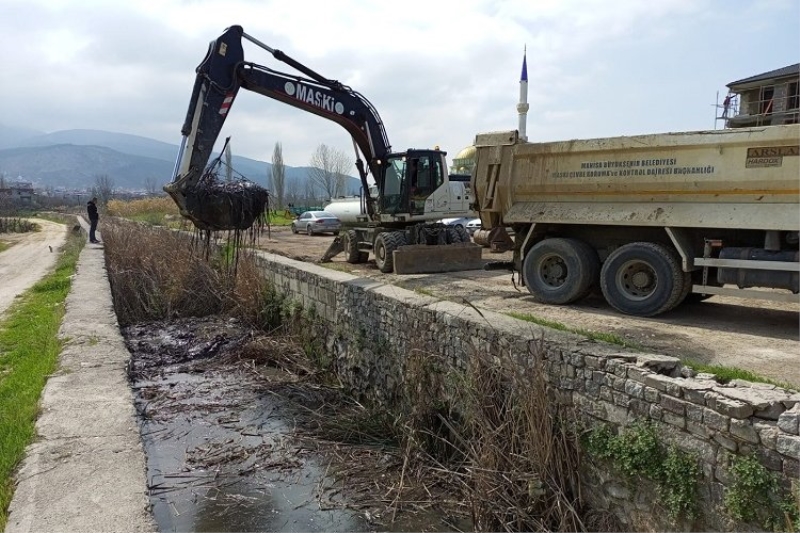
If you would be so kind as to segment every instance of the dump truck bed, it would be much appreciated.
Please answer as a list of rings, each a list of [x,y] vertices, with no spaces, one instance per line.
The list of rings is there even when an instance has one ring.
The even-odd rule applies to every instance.
[[[747,229],[797,230],[799,225],[800,167],[800,124],[744,129],[658,134],[545,143],[519,142],[515,132],[501,132],[477,135],[476,140],[477,153],[474,186],[483,214],[496,213],[492,217],[483,216],[485,225],[528,223],[559,223],[691,227],[736,227]]]

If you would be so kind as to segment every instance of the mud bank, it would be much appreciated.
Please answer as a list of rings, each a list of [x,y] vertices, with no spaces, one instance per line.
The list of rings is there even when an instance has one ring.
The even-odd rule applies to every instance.
[[[402,457],[391,444],[354,445],[323,438],[308,429],[308,414],[334,408],[338,395],[309,377],[311,370],[285,362],[296,359],[297,347],[253,332],[238,322],[218,318],[188,319],[131,326],[122,330],[132,357],[128,370],[147,457],[148,485],[154,516],[161,531],[447,531],[472,528],[456,502],[439,507],[448,497],[420,498],[409,504],[408,487],[402,492]]]

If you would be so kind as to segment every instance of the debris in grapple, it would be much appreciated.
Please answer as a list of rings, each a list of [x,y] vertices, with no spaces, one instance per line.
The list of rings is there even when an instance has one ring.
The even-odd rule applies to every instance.
[[[195,187],[184,193],[187,216],[198,229],[209,231],[232,230],[242,230],[250,228],[256,221],[264,223],[268,210],[269,194],[267,190],[252,182],[244,180],[226,182],[220,181],[213,172],[208,172]]]

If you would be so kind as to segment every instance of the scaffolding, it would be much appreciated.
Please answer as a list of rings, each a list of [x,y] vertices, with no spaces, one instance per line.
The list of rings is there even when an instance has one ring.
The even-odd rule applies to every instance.
[[[720,102],[720,95],[718,91],[715,106],[715,129],[717,129],[717,124],[721,119],[724,128],[736,128],[757,126],[800,123],[800,91],[797,82],[791,81],[787,83],[755,87],[739,93],[729,92]]]

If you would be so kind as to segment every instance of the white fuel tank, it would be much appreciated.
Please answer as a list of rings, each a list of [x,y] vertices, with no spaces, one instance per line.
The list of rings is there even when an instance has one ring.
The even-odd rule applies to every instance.
[[[351,196],[347,197],[333,198],[330,203],[324,206],[325,211],[335,215],[344,223],[356,223],[358,215],[363,215],[361,200],[361,196]]]

